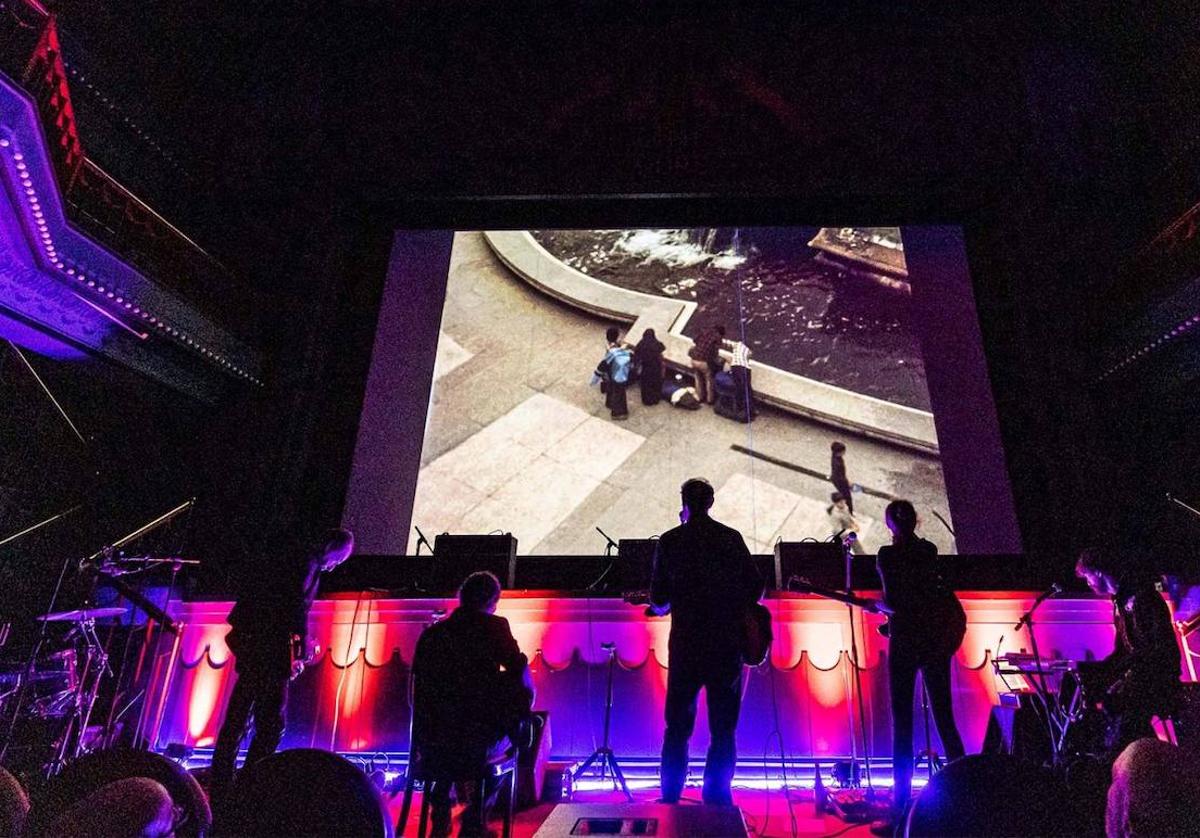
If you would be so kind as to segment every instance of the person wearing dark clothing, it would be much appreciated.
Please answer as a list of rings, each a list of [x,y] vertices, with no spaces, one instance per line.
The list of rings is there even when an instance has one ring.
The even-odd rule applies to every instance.
[[[236,678],[212,757],[210,797],[221,800],[233,778],[238,747],[252,718],[254,731],[245,762],[247,766],[275,752],[283,735],[288,684],[311,653],[307,630],[308,613],[317,592],[321,573],[334,569],[353,552],[354,538],[348,530],[332,530],[320,546],[304,553],[268,580],[261,580],[237,600],[226,621],[231,625],[225,641],[235,657]]]
[[[634,361],[641,374],[639,379],[642,403],[648,406],[657,404],[660,400],[665,371],[665,363],[663,355],[666,346],[657,339],[653,329],[646,329],[641,339],[634,349]]]
[[[910,798],[913,767],[913,720],[916,674],[921,671],[936,725],[948,759],[955,760],[966,753],[952,713],[951,662],[965,635],[966,619],[960,602],[938,573],[936,546],[915,534],[917,516],[911,502],[896,499],[885,510],[886,523],[892,534],[892,544],[879,548],[876,565],[882,583],[884,603],[891,612],[887,631],[889,638],[889,681],[893,727],[894,808],[899,811]]]
[[[652,614],[672,613],[669,643],[669,663],[661,769],[662,799],[670,803],[679,802],[686,780],[689,741],[693,731],[699,690],[706,690],[710,742],[704,774],[703,797],[705,804],[732,805],[731,786],[736,760],[735,734],[740,710],[742,671],[741,647],[747,609],[761,598],[764,586],[740,533],[710,518],[709,511],[715,496],[711,485],[698,477],[683,483],[681,525],[663,534],[656,545],[650,596]]]
[[[1095,593],[1113,597],[1114,623],[1116,634],[1113,652],[1101,662],[1102,680],[1108,684],[1101,703],[1108,721],[1106,743],[1109,754],[1114,758],[1135,739],[1155,736],[1151,721],[1155,715],[1165,720],[1177,710],[1180,694],[1181,659],[1169,608],[1155,585],[1155,576],[1142,570],[1136,561],[1124,561],[1114,550],[1094,549],[1081,553],[1075,571]]]
[[[842,442],[836,441],[831,444],[831,458],[830,481],[845,499],[848,510],[852,515],[854,511],[852,489],[850,481],[848,480],[844,456],[847,448]]]
[[[720,362],[720,350],[724,333],[724,326],[713,326],[694,339],[694,343],[688,354],[695,379],[699,401],[711,404],[716,401],[714,381],[715,368]]]
[[[521,652],[506,619],[494,614],[500,595],[500,583],[492,573],[477,572],[468,577],[459,591],[460,604],[449,617],[425,629],[418,642],[412,668],[414,752],[428,769],[451,774],[470,774],[489,761],[500,757],[510,750],[520,728],[528,717],[533,699],[533,687],[526,656]],[[433,809],[433,834],[449,835],[451,803],[449,785],[437,784],[429,791]],[[484,806],[494,789],[464,788],[469,807],[462,817],[462,834],[466,834],[480,822],[479,806]]]

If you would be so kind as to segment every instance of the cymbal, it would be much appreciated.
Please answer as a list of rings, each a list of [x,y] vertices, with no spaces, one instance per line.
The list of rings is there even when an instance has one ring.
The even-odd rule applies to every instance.
[[[73,610],[53,613],[40,616],[35,619],[45,622],[82,622],[88,620],[109,618],[125,614],[127,609],[123,607],[109,607]]]

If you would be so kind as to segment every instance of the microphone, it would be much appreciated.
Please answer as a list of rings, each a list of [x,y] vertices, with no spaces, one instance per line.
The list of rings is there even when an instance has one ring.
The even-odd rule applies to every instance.
[[[1020,619],[1014,627],[1014,631],[1018,631],[1024,626],[1029,624],[1036,609],[1046,600],[1061,593],[1064,589],[1060,583],[1055,582],[1045,591],[1036,598],[1031,607]]]
[[[607,544],[606,550],[610,550],[619,549],[618,544],[611,539],[600,527],[596,526],[595,528],[598,533],[606,540]]]
[[[837,533],[832,536],[831,541],[836,543],[840,543],[842,539],[842,535],[846,532],[846,528],[841,528]]]
[[[430,543],[418,527],[414,525],[414,529],[419,536],[416,548],[418,555],[422,543],[432,554],[433,549]]]

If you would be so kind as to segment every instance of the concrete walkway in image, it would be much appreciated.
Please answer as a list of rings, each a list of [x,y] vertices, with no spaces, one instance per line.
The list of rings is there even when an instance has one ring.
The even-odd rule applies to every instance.
[[[595,526],[617,539],[655,536],[678,523],[678,486],[690,476],[706,476],[718,490],[712,515],[742,531],[752,551],[767,553],[776,539],[826,538],[831,534],[825,511],[832,486],[822,478],[735,451],[735,445],[822,475],[828,472],[831,441],[845,441],[850,480],[889,495],[910,498],[929,522],[923,532],[945,552],[953,546],[948,532],[927,512],[932,508],[948,516],[941,466],[935,457],[860,437],[766,406],[748,426],[717,416],[710,407],[688,412],[663,402],[649,408],[641,404],[636,385],[629,390],[629,420],[612,422],[598,388],[587,383],[605,348],[604,329],[612,322],[593,318],[540,293],[513,275],[496,257],[479,233],[458,233],[453,247],[434,385],[413,519],[427,534],[513,532],[522,554],[600,554],[605,543]],[[885,500],[858,492],[854,498],[864,544],[871,553],[887,540],[881,520]]]

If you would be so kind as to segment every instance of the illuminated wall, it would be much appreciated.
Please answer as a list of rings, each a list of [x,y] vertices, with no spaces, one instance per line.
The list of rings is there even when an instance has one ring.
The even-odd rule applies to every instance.
[[[516,594],[504,597],[498,613],[509,619],[518,642],[532,661],[538,707],[550,711],[554,755],[568,757],[588,756],[602,735],[607,657],[600,643],[617,643],[613,745],[618,755],[656,757],[662,742],[669,621],[645,619],[642,609],[611,598],[555,597]],[[407,697],[408,666],[421,630],[454,602],[438,599],[373,599],[365,597],[318,601],[310,615],[310,631],[322,648],[318,660],[293,683],[284,747],[309,746],[347,751],[407,751],[409,716]],[[849,620],[845,606],[814,598],[791,595],[767,600],[775,618],[776,640],[769,665],[749,670],[739,732],[740,754],[750,760],[777,753],[776,717],[786,753],[795,759],[850,754],[849,713],[854,680],[849,655]],[[204,747],[212,745],[235,674],[224,638],[229,602],[174,603],[174,612],[185,625],[178,661],[166,690],[165,712],[156,745],[178,742]],[[1030,649],[1027,633],[1012,628],[1033,597],[1025,593],[961,593],[968,620],[967,636],[956,658],[953,674],[956,714],[969,751],[979,749],[997,692],[991,661],[999,644],[1002,652]],[[1048,600],[1038,611],[1037,642],[1044,656],[1080,659],[1102,658],[1112,648],[1111,604],[1100,598]],[[889,755],[891,730],[886,672],[887,641],[874,630],[882,619],[856,611],[854,623],[859,649],[870,750],[873,755]],[[707,744],[704,719],[699,720],[693,748],[698,755]],[[154,685],[155,700],[162,698],[165,676]],[[917,742],[925,735],[917,712]]]

